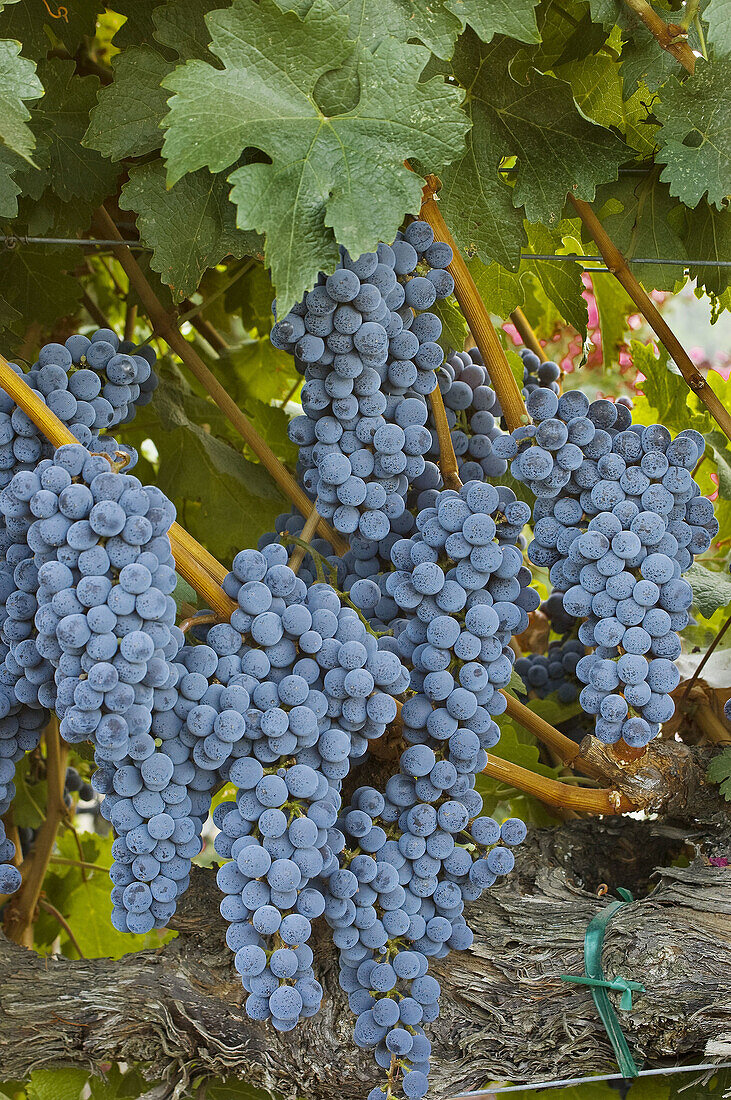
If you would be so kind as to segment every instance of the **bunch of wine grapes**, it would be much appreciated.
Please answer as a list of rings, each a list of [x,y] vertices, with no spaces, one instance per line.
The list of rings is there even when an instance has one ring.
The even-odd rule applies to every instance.
[[[346,535],[358,534],[376,544],[392,532],[392,523],[404,513],[409,484],[425,472],[424,454],[430,443],[423,397],[433,391],[444,354],[438,342],[442,322],[428,308],[453,290],[453,279],[445,269],[452,259],[451,248],[435,240],[428,224],[416,221],[391,245],[380,243],[376,252],[353,258],[344,252],[338,270],[321,280],[287,316],[278,320],[271,333],[274,345],[291,351],[306,380],[302,393],[303,416],[291,421],[290,436],[300,449],[300,470],[305,488],[313,492],[319,513]],[[413,394],[423,400],[403,400]]]
[[[631,746],[644,747],[675,712],[671,692],[680,681],[675,661],[681,652],[678,631],[687,626],[693,590],[682,577],[696,555],[706,552],[719,528],[711,501],[703,497],[692,473],[706,445],[701,434],[689,428],[672,439],[664,425],[636,426],[626,405],[605,400],[590,401],[579,389],[565,392],[560,398],[549,389],[535,389],[528,397],[527,408],[534,421],[502,441],[514,478],[527,484],[537,499],[533,509],[534,539],[527,552],[534,565],[550,569],[551,584],[561,593],[565,614],[580,620],[578,640],[591,649],[576,665],[576,673],[584,685],[579,698],[585,712],[596,715],[595,735],[607,744],[623,739]]]
[[[409,746],[401,755],[399,771],[386,781],[383,794],[371,787],[357,788],[339,823],[346,837],[348,863],[330,875],[325,912],[341,954],[341,981],[356,1015],[355,1042],[374,1051],[377,1063],[391,1072],[400,1065],[404,1096],[421,1098],[426,1092],[430,1046],[420,1026],[438,1016],[439,984],[428,972],[428,960],[471,945],[472,936],[463,915],[463,906],[513,867],[513,854],[498,842],[520,843],[526,828],[514,819],[502,825],[480,814],[483,802],[474,784],[500,734],[494,717],[507,705],[501,691],[510,681],[513,659],[510,636],[524,628],[538,601],[515,541],[523,525],[515,514],[509,522],[504,513],[519,504],[511,490],[473,481],[459,491],[442,490],[431,507],[418,512],[416,533],[393,546],[389,590],[402,615],[397,638],[398,651],[411,666],[411,694],[402,709],[403,735]]]

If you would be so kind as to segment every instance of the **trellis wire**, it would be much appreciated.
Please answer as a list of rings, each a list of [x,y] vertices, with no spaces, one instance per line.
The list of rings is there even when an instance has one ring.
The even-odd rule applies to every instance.
[[[578,1077],[567,1079],[545,1081],[527,1084],[500,1086],[456,1094],[451,1100],[487,1100],[494,1095],[512,1093],[524,1091],[572,1086],[588,1083],[606,1082],[616,1080],[626,1080],[621,1074],[610,1074],[605,1075]],[[644,1070],[639,1071],[639,1077],[654,1076],[661,1076],[679,1073],[689,1073],[698,1071],[711,1070],[715,1071],[726,1068],[731,1068],[731,1062],[723,1063],[706,1063],[687,1066],[683,1065]]]
[[[0,239],[9,249],[19,244],[44,244],[58,246],[71,246],[106,247],[117,246],[120,242],[112,240],[85,238],[68,238],[31,236],[6,234],[0,235]],[[644,265],[660,265],[685,267],[731,267],[731,260],[712,260],[639,257],[627,258],[627,262]],[[572,253],[556,254],[521,253],[520,260],[532,259],[544,261],[594,262],[603,263],[602,256]],[[125,240],[124,244],[131,249],[141,251],[154,251],[151,247],[139,241]],[[607,268],[592,268],[588,271],[608,272]]]
[[[92,247],[108,247],[118,245],[119,242],[112,240],[81,238],[67,238],[31,236],[6,234],[0,235],[0,239],[9,250],[20,244],[45,244],[57,246],[76,245],[84,245]],[[130,249],[142,251],[154,251],[151,247],[137,241],[124,240],[124,242]]]

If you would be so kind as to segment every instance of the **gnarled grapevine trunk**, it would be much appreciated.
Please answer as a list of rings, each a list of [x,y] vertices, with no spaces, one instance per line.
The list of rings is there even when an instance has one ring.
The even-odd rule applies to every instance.
[[[620,911],[609,924],[603,958],[605,973],[641,981],[646,989],[621,1021],[636,1055],[651,1064],[720,1047],[731,1033],[731,871],[710,866],[700,858],[687,868],[663,867],[648,884],[653,865],[668,863],[686,835],[682,830],[626,820],[607,823],[580,821],[535,833],[521,851],[517,872],[468,911],[476,937],[471,951],[452,955],[433,969],[443,986],[442,1017],[428,1028],[434,1044],[432,1096],[445,1099],[497,1077],[525,1081],[613,1070],[613,1056],[587,989],[561,982],[560,974],[583,972],[583,938],[588,921],[606,902],[594,893],[602,879],[646,894]],[[379,1075],[371,1056],[355,1049],[347,1000],[337,983],[337,958],[325,928],[316,931],[315,965],[326,992],[321,1013],[285,1035],[249,1020],[243,1009],[243,996],[226,947],[213,873],[199,870],[176,920],[180,936],[160,951],[131,955],[119,961],[43,959],[6,941],[0,942],[0,1077],[21,1078],[34,1068],[68,1064],[93,1068],[110,1059],[149,1063],[150,1079],[166,1083],[151,1093],[156,1099],[182,1096],[192,1077],[233,1074],[288,1096],[322,1100],[364,1097]]]

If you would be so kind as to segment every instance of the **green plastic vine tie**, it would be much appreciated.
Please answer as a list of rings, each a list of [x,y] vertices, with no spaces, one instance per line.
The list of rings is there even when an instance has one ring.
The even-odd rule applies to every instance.
[[[601,963],[602,950],[606,928],[610,920],[621,907],[633,901],[632,893],[620,887],[617,892],[622,900],[617,900],[607,906],[592,919],[586,930],[584,946],[585,975],[560,975],[562,981],[590,986],[593,999],[614,1051],[619,1069],[625,1079],[639,1076],[639,1070],[633,1058],[608,993],[609,989],[621,993],[620,1008],[624,1011],[631,1011],[633,992],[645,992],[645,988],[641,983],[625,979],[619,976],[611,980],[605,977]]]

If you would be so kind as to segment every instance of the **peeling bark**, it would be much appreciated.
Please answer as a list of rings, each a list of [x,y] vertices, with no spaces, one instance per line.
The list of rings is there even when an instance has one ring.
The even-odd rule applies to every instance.
[[[653,813],[664,813],[678,819],[708,820],[718,814],[720,805],[717,787],[706,782],[705,775],[712,753],[706,748],[671,741],[657,740],[650,743],[637,759],[619,760],[614,754],[614,747],[605,745],[592,735],[582,740],[580,756],[581,760],[597,769],[610,785],[628,798],[637,808]]]
[[[603,959],[606,974],[640,980],[648,992],[637,996],[632,1014],[621,1013],[624,1030],[637,1057],[650,1064],[725,1048],[731,1026],[731,870],[712,867],[700,856],[687,868],[667,867],[652,873],[653,864],[670,862],[686,841],[686,829],[624,819],[609,822],[581,821],[534,833],[521,851],[516,873],[470,908],[467,916],[476,934],[473,949],[440,962],[433,970],[443,985],[442,1017],[428,1028],[434,1044],[432,1097],[441,1100],[495,1078],[525,1081],[612,1070],[614,1058],[587,989],[560,981],[561,973],[583,973],[583,940],[587,922],[607,902],[595,895],[599,881],[628,886],[644,896],[622,910],[609,924]],[[291,1097],[327,1100],[364,1097],[380,1077],[371,1056],[357,1050],[351,1040],[352,1018],[337,979],[337,959],[326,928],[316,929],[314,944],[317,971],[326,991],[321,1013],[285,1035],[249,1020],[242,1009],[244,996],[225,945],[213,873],[197,871],[175,922],[180,935],[163,949],[110,960],[41,959],[26,949],[0,939],[0,1075],[22,1079],[34,1068],[73,1064],[94,1070],[111,1059],[147,1064],[150,1081],[166,1082],[149,1094],[157,1100],[182,1097],[193,1077],[233,1075]],[[715,839],[706,835],[697,839],[728,850],[727,823],[719,823]]]

